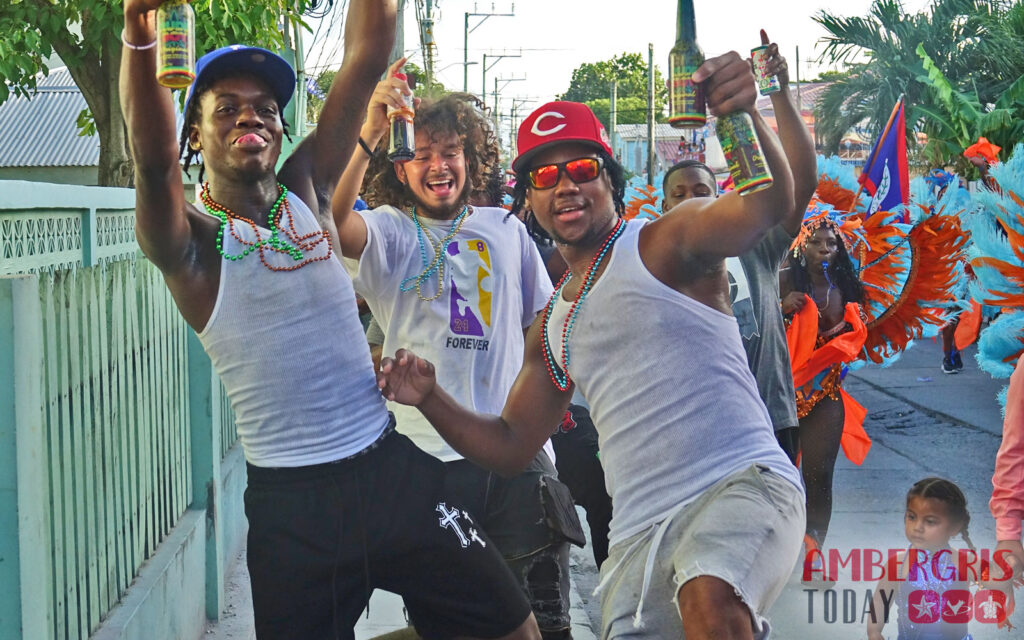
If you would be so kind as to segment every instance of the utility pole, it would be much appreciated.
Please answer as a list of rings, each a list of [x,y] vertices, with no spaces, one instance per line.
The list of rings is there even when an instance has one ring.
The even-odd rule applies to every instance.
[[[653,175],[655,156],[655,140],[654,136],[655,104],[654,73],[654,50],[653,43],[649,43],[648,93],[647,133],[648,143],[647,166],[647,185],[653,185],[654,176]]]
[[[609,133],[613,154],[613,158],[616,154],[617,146],[616,147],[617,123],[617,81],[613,80],[611,84],[610,110],[609,121],[610,129]]]
[[[514,17],[514,2],[509,13],[494,13],[492,4],[492,11],[484,13],[476,12],[475,6],[473,12],[466,12],[464,15],[464,58],[463,62],[464,70],[464,82],[463,91],[468,93],[468,68],[469,64],[468,57],[468,34],[475,30],[485,22],[487,18],[494,16],[499,17]],[[483,18],[471,29],[469,27],[470,16]]]
[[[494,98],[494,108],[493,112],[494,118],[494,129],[496,137],[500,140],[499,132],[500,122],[500,116],[498,111],[499,103],[499,82],[504,83],[500,87],[504,88],[509,82],[522,81],[526,79],[522,78],[501,78],[495,77],[493,94]]]
[[[436,44],[434,40],[433,31],[434,22],[433,17],[434,0],[416,0],[416,9],[422,53],[424,60],[424,69],[426,77],[426,86],[431,86],[434,78],[434,51]]]
[[[522,54],[492,54],[489,56],[485,53],[483,56],[482,81],[482,102],[486,105],[487,100],[486,83],[486,79],[487,71],[498,63],[503,58],[520,58]],[[488,57],[492,58],[494,61],[488,66]]]
[[[407,0],[398,0],[398,5],[394,45],[389,56],[389,64],[400,58],[404,55],[404,11]]]
[[[795,79],[796,83],[796,100],[798,115],[799,113],[802,119],[802,109],[800,83],[800,61],[799,46],[796,46],[796,53],[795,57],[796,63],[795,71],[796,71]]]

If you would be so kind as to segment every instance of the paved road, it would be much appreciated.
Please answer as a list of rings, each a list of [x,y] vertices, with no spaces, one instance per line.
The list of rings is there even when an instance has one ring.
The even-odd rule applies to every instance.
[[[866,427],[874,446],[860,468],[841,457],[836,472],[833,519],[828,544],[846,555],[852,549],[906,548],[902,522],[906,491],[914,482],[931,474],[955,480],[966,493],[972,520],[969,531],[979,549],[994,546],[994,527],[987,508],[994,457],[999,444],[1002,418],[995,396],[1004,384],[979,371],[970,350],[965,358],[965,371],[953,376],[940,372],[941,348],[931,341],[920,341],[891,368],[869,367],[849,375],[846,389],[868,409]],[[866,637],[862,620],[864,602],[873,583],[853,580],[846,570],[829,594],[825,586],[803,586],[795,569],[788,585],[768,615],[774,631],[771,637],[783,640],[842,640]],[[577,640],[587,640],[599,626],[599,608],[591,594],[598,577],[589,550],[573,549],[572,559],[574,634]],[[223,621],[213,626],[207,638],[218,640],[247,640],[251,639],[251,606],[243,567],[241,562],[229,585],[229,610]],[[384,596],[373,600],[370,617],[362,620],[356,637],[362,640],[401,625],[401,611],[396,599]],[[1021,638],[1020,632],[999,632],[982,625],[972,625],[974,640]],[[886,638],[896,638],[895,621],[886,627]],[[1024,612],[1012,617],[1018,627],[1024,628]]]

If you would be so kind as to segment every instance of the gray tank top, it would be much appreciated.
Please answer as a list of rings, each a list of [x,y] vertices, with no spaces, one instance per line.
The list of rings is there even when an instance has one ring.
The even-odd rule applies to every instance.
[[[352,281],[334,256],[314,262],[293,271],[272,271],[262,264],[258,251],[237,260],[222,259],[218,299],[206,327],[198,336],[223,383],[235,413],[238,435],[248,462],[259,467],[294,467],[330,462],[357,453],[375,441],[390,420],[375,380],[368,348],[358,316]],[[288,202],[296,233],[308,241],[323,231],[310,210],[296,195],[288,193]],[[240,237],[250,243],[271,233],[261,226],[256,233],[249,225],[234,225]],[[245,249],[231,233],[224,231],[224,251],[229,255],[238,255]],[[276,267],[295,266],[293,257],[267,251],[267,262]],[[328,246],[321,242],[312,255],[325,257]],[[282,227],[289,223],[287,213],[280,222]]]
[[[777,444],[769,417],[747,363],[736,320],[674,290],[657,280],[642,263],[638,251],[639,231],[647,221],[631,221],[611,251],[606,269],[584,301],[569,339],[569,374],[588,402],[598,434],[607,487],[615,507],[609,533],[612,545],[656,524],[677,507],[692,501],[723,477],[756,463],[763,464],[801,488],[799,474]],[[559,297],[548,326],[548,337],[557,361],[561,362],[561,330],[571,303]]]

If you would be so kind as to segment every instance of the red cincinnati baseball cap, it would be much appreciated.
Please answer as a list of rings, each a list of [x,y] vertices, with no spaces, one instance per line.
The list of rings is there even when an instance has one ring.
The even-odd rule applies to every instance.
[[[513,170],[518,171],[525,169],[531,158],[542,150],[554,144],[566,142],[577,142],[591,145],[612,155],[609,138],[602,124],[587,105],[581,103],[564,101],[548,102],[534,111],[524,120],[519,129],[517,140],[519,154],[512,164]]]

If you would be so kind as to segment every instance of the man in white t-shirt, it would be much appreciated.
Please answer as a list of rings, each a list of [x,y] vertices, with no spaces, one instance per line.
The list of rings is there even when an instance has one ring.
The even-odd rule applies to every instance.
[[[384,332],[384,352],[407,346],[430,355],[450,391],[468,406],[483,412],[497,412],[503,406],[522,362],[525,333],[551,293],[551,284],[539,254],[524,225],[502,208],[470,206],[469,195],[485,186],[486,176],[498,166],[498,145],[492,129],[471,96],[454,94],[418,106],[415,117],[415,156],[407,162],[388,162],[383,151],[373,152],[388,132],[387,107],[400,108],[409,90],[405,80],[393,76],[404,61],[399,60],[372,96],[359,143],[333,197],[332,205],[346,268]],[[399,429],[420,447],[447,464],[449,488],[468,502],[470,512],[502,553],[529,599],[544,638],[569,638],[568,540],[582,532],[565,486],[558,482],[551,457],[542,450],[523,473],[504,479],[462,458],[438,434],[415,408],[392,404]],[[375,210],[353,212],[352,204],[361,190]],[[359,189],[369,168],[370,179],[364,190]]]

